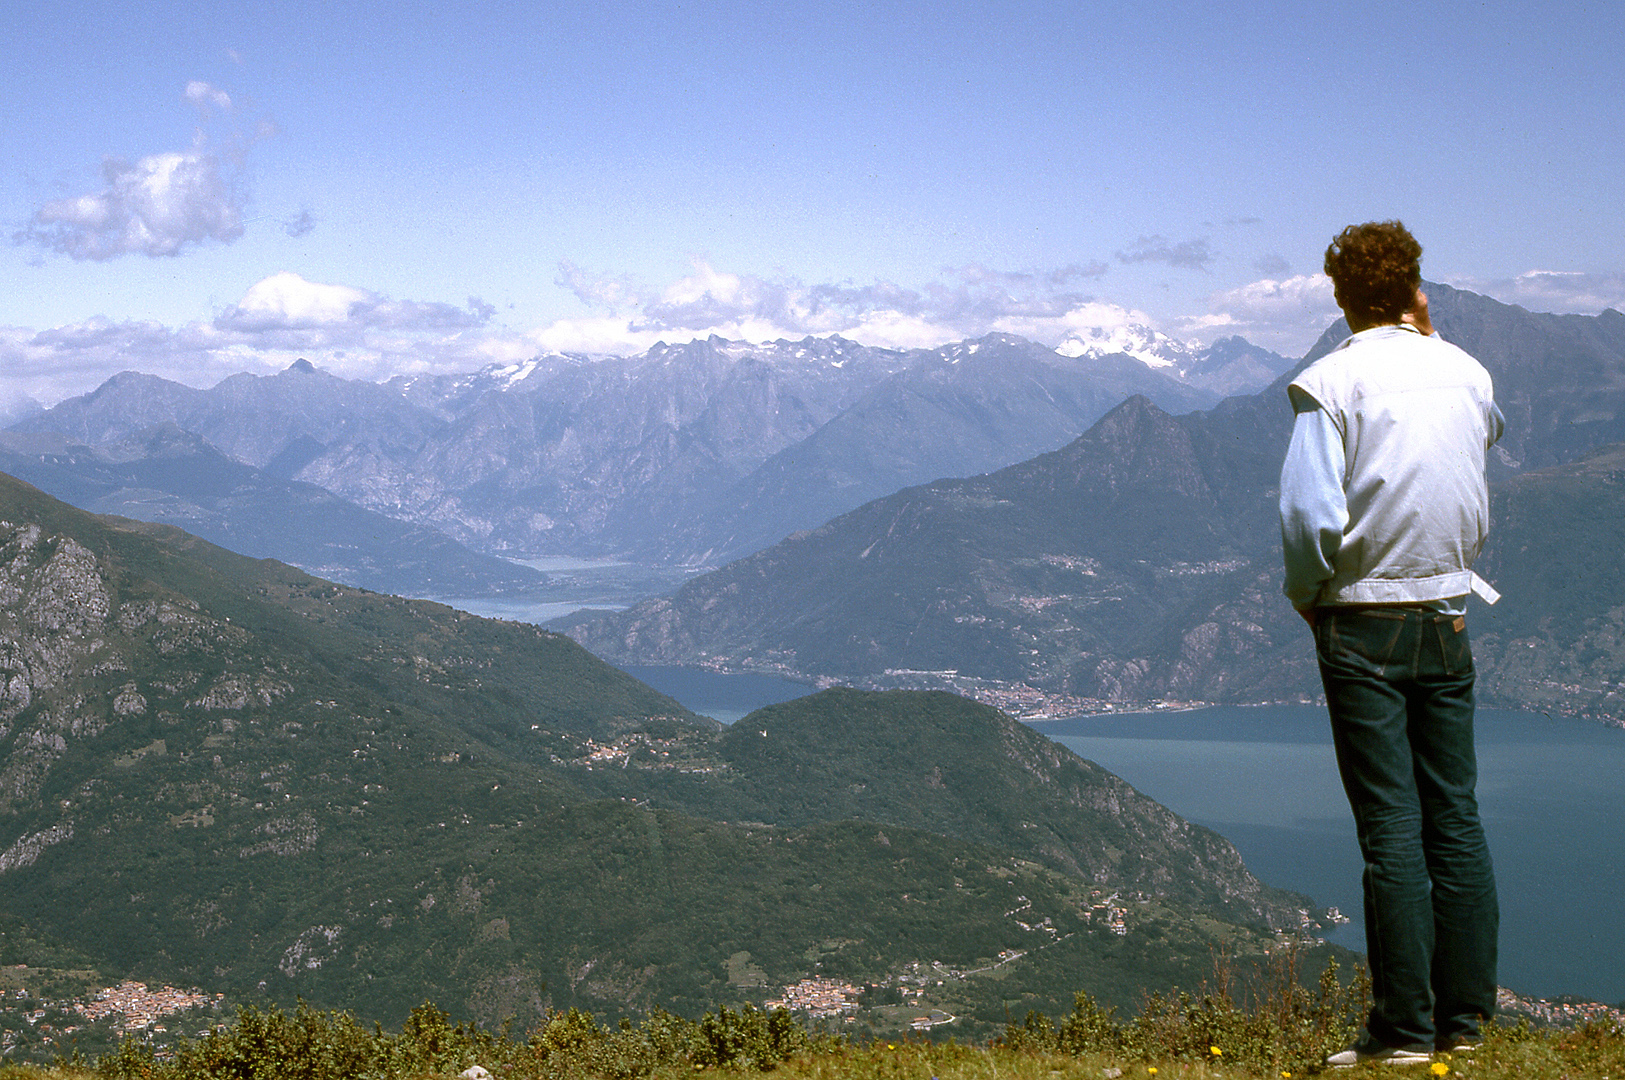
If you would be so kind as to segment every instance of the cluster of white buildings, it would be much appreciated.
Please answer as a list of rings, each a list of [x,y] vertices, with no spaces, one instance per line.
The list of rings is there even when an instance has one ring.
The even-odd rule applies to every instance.
[[[862,993],[860,988],[850,983],[828,978],[808,978],[785,988],[782,998],[765,1002],[765,1007],[769,1009],[781,1008],[793,1011],[805,1011],[814,1019],[852,1015],[858,1011],[857,999]]]
[[[1618,1031],[1625,1031],[1625,1011],[1603,1003],[1577,1000],[1552,1000],[1523,997],[1503,987],[1497,991],[1497,1012],[1513,1017],[1527,1016],[1537,1024],[1565,1028],[1589,1024],[1611,1025]]]
[[[1091,920],[1099,913],[1104,923],[1115,935],[1127,936],[1126,918],[1129,910],[1116,904],[1121,895],[1114,893],[1105,898],[1093,901],[1084,916]]]
[[[196,1007],[214,1005],[223,1001],[224,994],[210,995],[163,986],[151,991],[144,982],[126,981],[116,986],[102,990],[88,1003],[76,1003],[73,1008],[93,1022],[109,1015],[120,1014],[124,1018],[116,1025],[122,1032],[151,1028],[157,1032],[165,1029],[157,1023],[161,1017]]]
[[[581,757],[574,760],[573,764],[584,765],[589,769],[608,767],[625,768],[629,765],[642,768],[673,769],[684,772],[712,772],[712,768],[687,762],[682,740],[671,738],[657,738],[644,733],[639,732],[623,735],[607,745],[588,739],[584,740]]]

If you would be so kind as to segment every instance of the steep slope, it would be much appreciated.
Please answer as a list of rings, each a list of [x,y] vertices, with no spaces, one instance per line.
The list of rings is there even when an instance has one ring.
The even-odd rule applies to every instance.
[[[1233,846],[1217,834],[1183,820],[1116,777],[994,709],[953,694],[905,692],[875,693],[836,688],[756,711],[721,734],[718,753],[731,772],[728,794],[742,805],[733,813],[783,825],[857,819],[924,830],[994,846],[1098,885],[1129,888],[1241,922],[1290,927],[1298,923],[1305,899],[1262,886],[1247,872]]]
[[[1269,350],[1253,345],[1239,335],[1215,341],[1179,370],[1180,377],[1191,385],[1224,396],[1232,396],[1252,394],[1268,387],[1277,377],[1294,366],[1293,361]]]
[[[315,485],[285,480],[226,456],[202,438],[167,422],[100,448],[72,444],[58,436],[0,433],[0,469],[83,509],[176,526],[252,558],[275,558],[331,580],[377,591],[407,595],[484,596],[539,589],[546,576],[527,567],[471,551],[438,531],[402,522],[348,502]]]
[[[765,756],[742,734],[723,732],[555,634],[325,583],[276,562],[241,558],[168,527],[90,516],[0,476],[0,910],[125,974],[230,992],[237,1000],[310,1001],[393,1022],[426,996],[489,1021],[535,1018],[546,1006],[697,1011],[723,1001],[763,1000],[772,989],[815,973],[886,984],[911,964],[940,961],[948,1003],[982,1025],[998,1024],[1009,1001],[1058,1008],[1079,987],[1126,1006],[1149,988],[1200,978],[1217,947],[1254,955],[1307,918],[1307,903],[1258,886],[1224,843],[990,711],[947,696],[835,693],[810,710],[762,717],[786,748]],[[877,788],[905,794],[940,782],[944,798],[846,804],[832,787],[860,774],[830,709],[847,724],[891,730],[893,752],[860,768]],[[1054,822],[1026,837],[1016,821]]]
[[[1063,355],[1100,358],[1127,354],[1153,370],[1172,376],[1188,386],[1222,396],[1252,394],[1267,387],[1278,375],[1292,367],[1292,360],[1254,345],[1239,336],[1218,339],[1206,348],[1175,340],[1143,324],[1125,324],[1120,326],[1077,331],[1057,348]]]
[[[494,542],[520,548],[574,551],[633,549],[647,545],[772,454],[808,436],[865,389],[903,365],[903,354],[866,348],[838,339],[756,347],[715,339],[676,346],[657,346],[641,357],[604,359],[526,378],[505,395],[487,395],[421,456],[414,469],[444,490],[448,501],[416,510],[455,535],[475,534],[463,521],[478,521]],[[312,474],[312,479],[344,488],[346,468],[335,460],[333,473]]]
[[[1479,569],[1503,588],[1503,600],[1476,622],[1475,661],[1480,669],[1480,693],[1488,701],[1512,703],[1540,711],[1578,714],[1625,725],[1625,547],[1620,528],[1625,519],[1625,445],[1604,447],[1576,462],[1512,477],[1494,492],[1491,508],[1495,531]]]

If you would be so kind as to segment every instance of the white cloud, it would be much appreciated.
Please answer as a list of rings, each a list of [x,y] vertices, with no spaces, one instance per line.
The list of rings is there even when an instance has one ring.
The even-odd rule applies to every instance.
[[[661,340],[673,343],[711,336],[756,341],[836,334],[870,345],[898,348],[926,348],[996,332],[1015,334],[1074,355],[1162,338],[1151,315],[1068,289],[1073,282],[1101,278],[1109,268],[1103,263],[1074,264],[1054,270],[1002,271],[974,264],[945,270],[939,280],[911,288],[891,282],[805,284],[793,278],[773,279],[723,272],[699,260],[691,273],[661,289],[642,285],[629,278],[586,271],[572,263],[561,264],[557,282],[596,311],[588,318],[563,320],[530,337],[547,350],[596,353],[640,351]]]
[[[601,341],[610,326],[619,324],[628,342],[685,340],[714,333],[753,340],[839,334],[872,344],[927,346],[1001,330],[1060,341],[1068,331],[1067,314],[1093,302],[1091,297],[1066,289],[1075,280],[1097,278],[1106,272],[1105,264],[1076,264],[1052,271],[1010,272],[972,265],[945,271],[941,280],[913,288],[886,281],[807,284],[793,278],[768,278],[724,272],[697,260],[692,273],[660,289],[621,277],[592,273],[570,263],[562,263],[557,281],[596,311],[594,320],[561,323],[551,341],[580,330],[587,340]]]
[[[1489,296],[1506,303],[1519,305],[1531,311],[1557,313],[1596,314],[1607,308],[1625,312],[1625,273],[1595,273],[1544,271],[1528,271],[1512,279],[1447,278],[1444,283]]]
[[[121,370],[137,370],[202,388],[240,371],[271,373],[302,357],[345,377],[379,379],[403,372],[472,371],[488,364],[528,358],[538,351],[535,342],[524,335],[487,327],[495,308],[474,296],[464,308],[437,302],[397,301],[357,287],[311,282],[288,271],[261,280],[213,319],[174,328],[149,320],[116,321],[100,317],[39,331],[18,327],[0,328],[0,415],[28,397],[49,404],[88,391]]]
[[[1263,280],[1211,296],[1209,313],[1172,321],[1072,290],[1073,282],[1100,276],[1098,265],[1014,273],[973,265],[948,270],[937,280],[910,287],[887,281],[819,283],[730,272],[697,261],[691,272],[661,287],[563,264],[556,281],[584,301],[590,310],[540,327],[512,329],[494,324],[495,307],[474,296],[461,306],[436,301],[398,300],[356,285],[312,281],[290,270],[262,278],[211,319],[178,326],[97,318],[45,330],[0,329],[0,404],[27,396],[48,404],[91,389],[119,370],[136,369],[202,387],[238,371],[270,373],[301,357],[344,377],[378,379],[401,373],[451,373],[522,361],[540,353],[626,354],[644,351],[659,341],[674,343],[712,336],[756,342],[838,334],[872,346],[926,348],[996,332],[1016,334],[1072,355],[1115,349],[1142,352],[1153,342],[1160,353],[1183,343],[1236,334],[1287,354],[1305,349],[1338,314],[1324,276]]]
[[[0,405],[32,398],[48,405],[74,394],[86,392],[119,371],[132,369],[173,376],[210,360],[206,352],[200,356],[175,332],[154,322],[114,322],[104,318],[96,318],[40,332],[20,327],[0,327]]]
[[[635,332],[630,330],[625,319],[612,315],[596,315],[587,317],[560,319],[526,334],[525,339],[532,347],[526,358],[537,353],[573,353],[626,355],[641,352],[661,340],[675,343],[689,338],[651,331]]]
[[[194,247],[212,243],[231,244],[244,235],[244,215],[248,200],[244,173],[246,148],[275,130],[261,117],[259,136],[245,139],[237,129],[239,121],[230,93],[203,80],[188,81],[181,97],[197,109],[199,122],[190,149],[150,154],[133,162],[113,155],[103,159],[99,189],[43,203],[12,236],[14,243],[70,256],[76,260],[105,261],[126,255],[177,256]],[[211,145],[205,127],[215,113],[234,114],[221,149]],[[308,213],[285,226],[293,236],[308,232],[314,223]]]
[[[1341,313],[1334,301],[1330,279],[1321,273],[1280,279],[1266,278],[1208,296],[1208,313],[1174,321],[1179,333],[1206,342],[1222,336],[1240,335],[1257,344],[1289,356],[1303,354]]]
[[[251,286],[237,304],[225,310],[213,320],[215,328],[247,335],[268,335],[285,342],[309,340],[313,349],[338,342],[358,343],[371,331],[384,330],[408,333],[427,331],[457,331],[481,326],[491,318],[495,308],[471,297],[467,309],[443,303],[389,300],[369,291],[350,286],[310,282],[294,272],[281,271]]]
[[[818,283],[724,271],[701,261],[679,279],[659,287],[562,263],[556,283],[582,300],[587,312],[527,330],[493,325],[495,307],[474,296],[461,306],[436,301],[398,300],[352,284],[314,282],[287,270],[258,281],[211,319],[174,328],[150,321],[92,319],[48,329],[0,328],[0,413],[89,391],[117,371],[134,369],[202,387],[239,371],[271,373],[302,357],[344,377],[378,379],[401,373],[452,373],[523,361],[542,352],[625,354],[644,351],[659,341],[674,343],[712,336],[756,342],[838,334],[872,346],[926,348],[996,332],[1017,334],[1073,356],[1110,349],[1165,354],[1181,342],[1194,344],[1236,334],[1287,355],[1301,355],[1340,314],[1324,274],[1264,278],[1208,296],[1206,312],[1171,320],[1075,291],[1073,285],[1105,274],[1102,263],[1013,272],[972,265],[945,270],[939,279],[910,287],[887,281]],[[1625,306],[1625,275],[1534,272],[1500,283],[1459,280],[1453,283],[1540,310],[1589,311]]]
[[[61,253],[76,259],[101,261],[132,253],[154,257],[179,255],[187,246],[213,241],[229,244],[242,236],[245,197],[240,184],[223,166],[220,157],[200,147],[187,152],[155,154],[132,163],[111,157],[103,163],[103,190],[48,202],[36,210],[28,226],[14,235],[15,242]]]
[[[347,323],[356,309],[377,301],[373,294],[350,286],[313,283],[292,272],[283,271],[266,278],[250,287],[239,303],[215,320],[217,324],[243,330],[288,329],[305,329]]]
[[[467,372],[491,363],[514,363],[543,352],[624,354],[643,351],[662,340],[673,343],[712,336],[755,342],[838,333],[868,344],[898,348],[930,347],[996,331],[1014,333],[1055,346],[1095,328],[1148,317],[1068,290],[1070,283],[1102,274],[1099,264],[1050,271],[1006,272],[973,265],[945,272],[941,280],[910,288],[890,282],[805,284],[797,280],[727,272],[698,261],[690,273],[660,288],[563,264],[557,280],[594,310],[523,332],[491,325],[496,308],[474,296],[462,307],[434,301],[397,300],[354,285],[311,281],[292,271],[280,271],[257,282],[211,319],[175,328],[152,322],[97,318],[41,331],[14,329],[0,333],[0,401],[30,396],[48,404],[91,389],[119,370],[136,369],[202,387],[238,371],[273,372],[302,357],[345,377],[381,379],[400,372]]]
[[[211,106],[223,110],[230,110],[232,103],[229,94],[205,82],[193,80],[187,84],[184,95],[187,100],[204,112]]]

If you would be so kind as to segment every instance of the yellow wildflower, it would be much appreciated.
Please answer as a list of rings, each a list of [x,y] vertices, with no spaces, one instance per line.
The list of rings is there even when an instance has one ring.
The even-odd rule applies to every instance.
[[[1210,1046],[1210,1054],[1214,1056],[1222,1056],[1222,1050],[1217,1046]]]
[[[1447,1075],[1450,1070],[1448,1065],[1443,1062],[1434,1062],[1431,1067],[1431,1071],[1434,1076],[1442,1077]]]

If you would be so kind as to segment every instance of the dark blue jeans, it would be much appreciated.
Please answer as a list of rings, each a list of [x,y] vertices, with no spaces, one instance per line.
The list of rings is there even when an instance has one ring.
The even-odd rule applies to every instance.
[[[1477,808],[1472,656],[1463,620],[1414,609],[1395,607],[1317,608],[1315,636],[1341,778],[1352,809],[1365,866],[1363,877],[1365,929],[1374,1000],[1366,1031],[1375,1043],[1392,1046],[1441,1045],[1477,1036],[1480,1021],[1493,1013],[1496,994],[1498,907],[1492,866]]]

